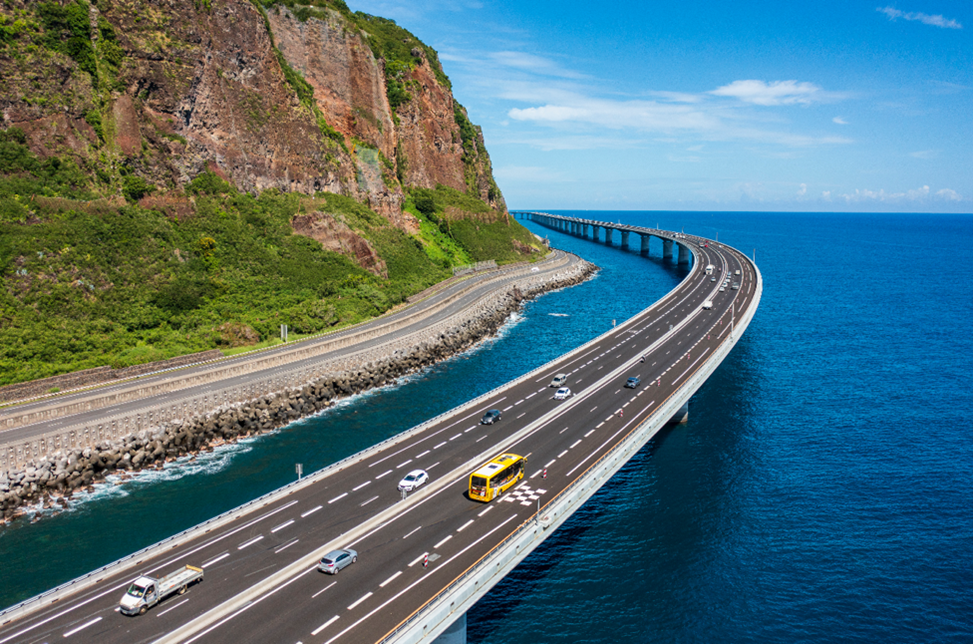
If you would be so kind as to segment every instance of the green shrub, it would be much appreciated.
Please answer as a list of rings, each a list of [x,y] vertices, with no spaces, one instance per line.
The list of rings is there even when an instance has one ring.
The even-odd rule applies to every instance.
[[[189,194],[212,195],[231,194],[236,192],[236,188],[211,171],[204,171],[198,175],[186,185],[185,191]]]
[[[125,176],[122,180],[122,192],[127,201],[131,203],[137,202],[144,196],[153,192],[157,188],[139,176]]]

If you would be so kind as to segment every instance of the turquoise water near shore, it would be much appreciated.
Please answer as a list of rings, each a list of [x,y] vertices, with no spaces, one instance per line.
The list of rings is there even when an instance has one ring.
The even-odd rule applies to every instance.
[[[764,301],[740,343],[691,402],[689,424],[663,431],[570,520],[468,613],[471,643],[759,641],[964,642],[973,640],[973,448],[969,416],[973,406],[973,285],[965,271],[973,255],[973,217],[966,215],[566,212],[596,219],[682,230],[719,239],[755,256],[765,279]],[[293,480],[296,461],[311,472],[534,368],[647,306],[678,283],[685,271],[661,262],[656,244],[650,259],[526,223],[527,227],[602,267],[596,279],[529,302],[496,339],[397,384],[346,401],[315,418],[99,492],[61,515],[0,527],[0,605],[9,605]]]

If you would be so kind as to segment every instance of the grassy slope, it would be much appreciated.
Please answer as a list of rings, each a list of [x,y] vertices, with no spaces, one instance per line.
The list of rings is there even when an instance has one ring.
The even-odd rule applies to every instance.
[[[288,324],[292,334],[304,334],[355,323],[384,312],[412,294],[452,274],[448,267],[484,258],[494,248],[493,260],[512,261],[526,258],[513,250],[510,239],[530,236],[519,224],[492,224],[481,234],[470,232],[463,222],[453,222],[445,231],[421,214],[422,230],[414,237],[390,226],[385,219],[349,197],[323,193],[313,197],[269,191],[257,196],[241,194],[211,174],[203,174],[187,187],[188,195],[168,195],[182,207],[182,218],[115,198],[77,200],[68,196],[96,197],[86,186],[86,177],[68,162],[39,161],[24,146],[16,129],[0,132],[0,385],[102,365],[125,366],[228,345],[222,324],[251,327],[263,341],[278,336],[280,324]],[[323,250],[318,242],[292,234],[289,221],[296,215],[317,210],[335,215],[368,240],[387,264],[389,279],[373,276],[342,255]],[[457,192],[453,198],[471,199]]]

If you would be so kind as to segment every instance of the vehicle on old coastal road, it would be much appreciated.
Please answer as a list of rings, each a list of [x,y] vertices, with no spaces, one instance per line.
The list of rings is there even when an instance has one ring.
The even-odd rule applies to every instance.
[[[640,384],[640,378],[636,377],[629,377],[626,382],[624,386],[627,388],[637,388]]]
[[[126,615],[140,615],[145,613],[148,609],[172,595],[185,593],[190,585],[203,581],[204,572],[202,568],[187,565],[161,578],[156,578],[148,576],[140,576],[132,582],[120,602],[119,611]]]
[[[558,388],[565,384],[567,378],[567,374],[559,373],[554,378],[549,386],[551,387]]]
[[[323,557],[318,566],[318,570],[330,574],[336,574],[342,569],[352,564],[357,562],[357,551],[349,549],[339,549],[330,552]]]
[[[556,400],[564,400],[568,398],[572,395],[571,390],[567,387],[562,387],[554,394],[553,398]]]

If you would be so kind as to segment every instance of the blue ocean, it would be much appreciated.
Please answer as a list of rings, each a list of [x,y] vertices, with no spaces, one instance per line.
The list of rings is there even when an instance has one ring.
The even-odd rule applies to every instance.
[[[765,282],[761,306],[741,342],[690,402],[690,423],[662,431],[580,511],[467,614],[469,642],[489,644],[584,642],[969,642],[973,640],[973,339],[969,331],[973,310],[973,219],[971,215],[555,211],[562,214],[677,230],[717,238],[755,257]],[[0,528],[0,606],[10,605],[291,481],[297,462],[311,472],[444,411],[587,341],[661,297],[683,278],[686,270],[660,260],[661,246],[652,245],[652,257],[559,233],[528,222],[523,223],[561,249],[576,253],[602,267],[596,278],[529,303],[493,338],[465,354],[278,431],[125,481],[109,482],[56,516],[41,515]]]

